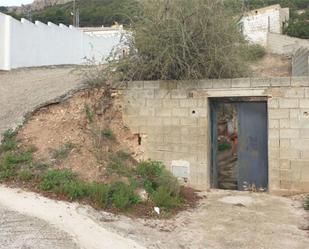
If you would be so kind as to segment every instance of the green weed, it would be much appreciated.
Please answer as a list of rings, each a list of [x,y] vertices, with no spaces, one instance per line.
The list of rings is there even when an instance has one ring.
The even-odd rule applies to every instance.
[[[76,181],[76,175],[70,171],[64,170],[48,170],[47,172],[43,174],[41,183],[40,184],[40,188],[45,191],[51,191],[57,193],[61,192],[63,189],[65,184],[72,181]]]
[[[65,194],[72,200],[82,199],[83,198],[88,196],[88,187],[84,182],[77,180],[70,180],[66,182],[64,182],[63,186],[61,186],[56,190],[64,194]]]
[[[305,202],[305,205],[304,206],[306,210],[309,210],[309,197],[308,197]]]
[[[110,162],[107,168],[108,175],[109,174],[116,173],[122,176],[131,177],[133,173],[133,171],[131,167],[127,165],[124,161],[130,158],[130,155],[127,153],[122,151],[118,151],[118,152],[110,156]]]
[[[88,191],[90,199],[95,203],[101,207],[106,207],[108,204],[109,200],[109,196],[110,186],[105,184],[93,183],[88,186]]]
[[[150,178],[152,179],[161,175],[163,167],[163,165],[161,162],[153,161],[143,161],[145,162],[140,162],[137,166],[137,174],[145,178]]]
[[[33,176],[33,175],[30,170],[23,170],[19,172],[18,173],[18,179],[24,182],[28,182],[28,181],[32,180]]]
[[[70,142],[66,143],[64,145],[57,149],[53,149],[51,150],[52,158],[54,159],[61,160],[66,159],[73,149],[77,146]]]
[[[134,192],[132,188],[126,184],[122,182],[115,182],[111,187],[111,192],[112,202],[115,207],[119,209],[123,210],[128,208],[130,204],[135,204],[139,202],[140,202],[140,198],[134,194]]]
[[[160,186],[152,195],[152,199],[156,205],[156,206],[166,208],[168,209],[176,207],[181,203],[180,199],[178,196],[174,196],[170,193],[168,188],[165,186]]]
[[[114,139],[114,135],[112,130],[110,129],[106,129],[105,131],[104,129],[101,133],[102,136],[107,138],[110,139]]]
[[[8,130],[3,133],[3,137],[2,142],[0,146],[0,153],[1,151],[3,152],[15,150],[17,147],[18,143],[16,139],[16,137],[17,133],[15,131],[11,130]]]
[[[94,113],[89,106],[90,105],[85,105],[85,111],[87,119],[90,123],[92,123],[94,119],[94,115],[95,117]]]

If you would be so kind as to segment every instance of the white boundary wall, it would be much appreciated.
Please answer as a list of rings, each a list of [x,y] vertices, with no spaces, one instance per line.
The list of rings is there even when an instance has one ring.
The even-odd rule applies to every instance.
[[[25,19],[17,20],[7,15],[0,13],[0,70],[7,70],[24,67],[33,67],[53,65],[76,64],[82,64],[86,62],[86,58],[94,60],[97,62],[104,62],[111,52],[120,45],[123,34],[123,30],[117,30],[113,33],[98,36],[86,34],[80,30],[60,24],[59,26],[49,22],[47,25],[38,21],[34,23],[30,22]]]

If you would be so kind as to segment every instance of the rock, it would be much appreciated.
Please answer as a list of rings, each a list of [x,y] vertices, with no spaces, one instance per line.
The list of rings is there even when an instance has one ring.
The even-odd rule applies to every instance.
[[[141,188],[139,188],[135,190],[135,194],[139,196],[140,197],[142,201],[147,201],[149,196],[146,190]]]
[[[309,221],[305,220],[301,222],[298,226],[299,229],[302,230],[307,230],[305,231],[309,230]]]

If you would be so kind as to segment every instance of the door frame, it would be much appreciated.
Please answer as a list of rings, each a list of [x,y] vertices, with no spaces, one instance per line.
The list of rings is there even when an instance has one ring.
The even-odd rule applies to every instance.
[[[217,137],[217,112],[216,114],[217,107],[216,103],[229,103],[250,102],[265,102],[266,106],[266,133],[267,141],[266,145],[267,155],[266,161],[267,165],[267,182],[268,186],[267,187],[267,192],[269,189],[269,145],[268,147],[269,140],[268,131],[269,127],[268,110],[268,97],[260,96],[255,96],[249,97],[251,96],[241,97],[236,96],[234,97],[209,97],[210,115],[210,146],[211,144],[210,153],[210,166],[211,164],[210,173],[210,178],[209,180],[211,188],[218,189],[218,180],[217,157],[217,139],[213,139]]]

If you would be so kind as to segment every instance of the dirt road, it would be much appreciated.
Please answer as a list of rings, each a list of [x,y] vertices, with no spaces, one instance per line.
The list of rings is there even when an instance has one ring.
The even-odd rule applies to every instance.
[[[299,203],[287,198],[271,196],[267,194],[260,194],[232,191],[216,191],[201,193],[207,197],[202,200],[198,208],[181,213],[171,220],[154,220],[134,219],[96,211],[89,207],[73,203],[58,202],[41,197],[36,194],[0,187],[0,204],[24,215],[36,217],[69,234],[81,248],[116,248],[182,249],[280,249],[284,248],[295,249],[307,249],[309,241],[308,233],[298,228],[299,224],[303,224],[307,214]],[[7,248],[16,248],[8,246]]]
[[[56,98],[81,85],[80,77],[71,71],[75,68],[69,67],[49,67],[47,68],[43,68],[23,69],[13,70],[8,72],[0,71],[0,134],[7,130],[7,129],[16,127],[21,124],[22,124],[24,115],[25,115],[40,105]]]

